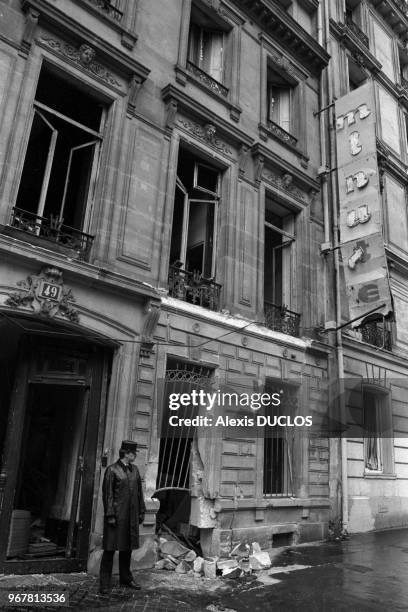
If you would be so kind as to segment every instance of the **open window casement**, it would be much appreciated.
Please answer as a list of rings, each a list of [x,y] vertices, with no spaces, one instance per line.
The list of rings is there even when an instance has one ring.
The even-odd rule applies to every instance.
[[[33,107],[32,123],[16,203],[16,208],[31,215],[36,226],[35,233],[42,234],[42,227],[53,228],[63,225],[68,232],[70,228],[84,232],[89,230],[90,214],[99,158],[99,152],[102,139],[102,124],[105,113],[100,105],[96,104],[94,99],[52,74],[42,71]]]
[[[219,199],[219,185],[220,175],[218,170],[208,165],[196,162],[194,168],[193,188],[203,192],[215,196],[213,197]]]
[[[265,214],[264,268],[264,300],[276,306],[290,306],[291,300],[291,283],[292,251],[293,243],[295,239],[294,230],[294,215],[283,207],[267,199]],[[275,213],[272,212],[271,208],[276,209]]]

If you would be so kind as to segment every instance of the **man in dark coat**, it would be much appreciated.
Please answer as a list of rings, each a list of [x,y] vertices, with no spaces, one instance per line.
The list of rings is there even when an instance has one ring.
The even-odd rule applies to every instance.
[[[119,550],[119,565],[120,583],[134,589],[140,589],[133,578],[130,568],[132,550],[139,547],[139,525],[144,522],[145,507],[140,475],[136,466],[132,464],[136,459],[137,444],[132,441],[123,441],[119,453],[119,460],[106,468],[102,489],[104,512],[103,551],[100,567],[100,591],[103,595],[109,592],[111,579],[114,551]]]

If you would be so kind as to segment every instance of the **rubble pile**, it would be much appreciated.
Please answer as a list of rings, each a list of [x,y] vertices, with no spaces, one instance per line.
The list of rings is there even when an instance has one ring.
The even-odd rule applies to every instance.
[[[227,578],[238,578],[250,574],[254,571],[269,569],[271,565],[269,553],[262,550],[256,541],[250,545],[241,543],[234,547],[228,558],[208,557],[203,558],[195,552],[176,540],[160,537],[159,544],[159,552],[160,558],[155,565],[155,569],[174,571],[180,574],[192,575],[198,578],[202,577],[215,579],[218,575]]]

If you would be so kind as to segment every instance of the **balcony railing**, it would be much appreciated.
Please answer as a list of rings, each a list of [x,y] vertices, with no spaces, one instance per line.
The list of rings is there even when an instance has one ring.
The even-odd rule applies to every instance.
[[[52,215],[48,218],[39,216],[32,212],[26,211],[19,208],[13,207],[10,223],[10,227],[23,231],[37,237],[76,251],[81,257],[85,257],[91,248],[94,237],[69,226],[63,224],[57,217]]]
[[[297,138],[292,135],[282,128],[282,127],[271,120],[268,120],[267,125],[269,132],[280,140],[292,146],[292,147],[296,147],[297,143]]]
[[[95,7],[102,13],[118,22],[121,22],[123,17],[123,0],[115,0],[111,1],[107,0],[81,0],[85,4],[89,4]]]
[[[192,272],[182,269],[180,265],[175,264],[170,266],[169,271],[169,296],[216,311],[219,311],[221,285],[217,283],[212,279],[205,278],[198,272]]]
[[[358,328],[361,334],[361,339],[368,344],[380,348],[391,351],[392,349],[392,340],[391,321],[385,317],[380,320],[370,321],[365,323]]]
[[[402,77],[401,78],[401,85],[402,87],[408,95],[408,80],[406,78]]]
[[[349,30],[362,42],[365,47],[369,48],[369,38],[355,22],[349,15],[345,14],[345,22]]]
[[[394,3],[405,16],[408,17],[408,2],[405,0],[393,0]]]
[[[188,61],[187,64],[187,70],[201,82],[215,92],[220,95],[224,97],[228,97],[229,89],[222,84],[218,81],[214,79],[204,71],[202,70],[192,62]]]
[[[264,306],[265,326],[272,330],[281,332],[292,336],[299,337],[300,333],[300,323],[301,315],[295,312],[290,310],[285,306],[278,306],[270,302],[265,301]]]

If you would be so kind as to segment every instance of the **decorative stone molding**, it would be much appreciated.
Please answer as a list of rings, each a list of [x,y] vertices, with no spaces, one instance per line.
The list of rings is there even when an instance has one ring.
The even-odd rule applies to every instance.
[[[39,12],[32,8],[28,8],[26,15],[26,22],[22,38],[21,45],[21,49],[26,56],[29,53],[32,43],[34,40],[34,35],[37,27],[40,14]]]
[[[238,165],[239,175],[240,178],[243,178],[245,174],[247,166],[250,149],[245,143],[242,143],[240,148],[239,155]]]
[[[298,188],[293,184],[293,176],[289,173],[283,173],[281,176],[273,172],[265,172],[262,176],[262,178],[272,184],[276,188],[289,194],[299,200],[305,203],[308,203],[308,199],[305,193]]]
[[[146,315],[141,337],[140,356],[144,358],[150,358],[154,351],[153,347],[154,343],[153,339],[153,335],[160,317],[160,313],[161,301],[150,300],[146,303],[144,311]]]
[[[76,309],[72,307],[72,303],[76,301],[71,290],[65,287],[63,280],[63,271],[56,267],[47,266],[42,268],[39,274],[29,276],[24,280],[18,281],[17,286],[21,289],[10,294],[6,301],[6,305],[15,308],[30,308],[36,313],[51,318],[60,315],[75,323],[79,322],[79,315]]]
[[[59,40],[42,36],[39,42],[50,49],[54,52],[68,59],[77,65],[86,70],[98,78],[115,87],[122,88],[121,84],[115,79],[113,75],[100,64],[94,61],[96,54],[96,52],[94,48],[85,43],[76,48],[69,44]]]
[[[138,95],[143,82],[142,78],[138,74],[134,74],[130,82],[129,88],[128,103],[127,110],[129,115],[134,115],[136,108],[136,104]]]
[[[228,155],[232,155],[232,152],[225,143],[219,140],[216,135],[216,128],[212,123],[208,123],[202,126],[190,120],[183,118],[179,118],[177,124],[193,135],[222,153]]]

